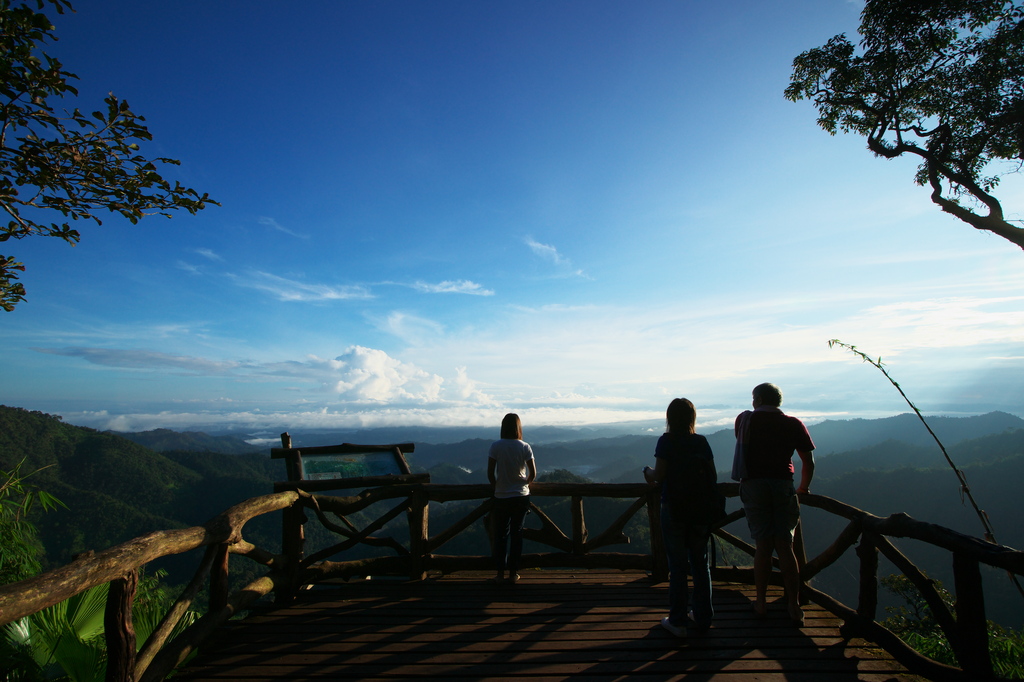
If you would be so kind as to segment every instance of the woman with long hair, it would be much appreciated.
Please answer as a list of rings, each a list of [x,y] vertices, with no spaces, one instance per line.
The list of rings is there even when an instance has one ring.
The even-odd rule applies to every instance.
[[[522,440],[522,424],[517,414],[509,413],[502,420],[500,438],[490,446],[488,461],[488,478],[494,489],[494,504],[491,516],[494,534],[493,554],[496,570],[495,583],[504,582],[507,569],[509,583],[515,584],[520,578],[518,571],[523,545],[522,531],[530,504],[530,486],[537,474],[533,452],[529,444]]]
[[[685,495],[684,490],[692,490],[694,485],[716,486],[713,453],[705,437],[695,433],[696,411],[692,402],[683,397],[672,400],[666,411],[667,431],[658,441],[655,452],[656,468],[644,467],[646,481],[661,486],[661,524],[669,568],[669,615],[661,619],[661,625],[675,636],[687,636],[687,627],[700,631],[709,629],[713,615],[710,570],[708,559],[710,526],[705,520],[697,518],[692,508],[693,494]],[[688,592],[687,573],[693,577],[692,602]],[[692,621],[687,615],[692,607]]]

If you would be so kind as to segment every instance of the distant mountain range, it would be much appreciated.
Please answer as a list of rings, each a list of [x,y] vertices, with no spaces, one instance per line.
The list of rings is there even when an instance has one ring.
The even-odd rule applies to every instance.
[[[915,414],[906,413],[891,417],[878,419],[829,420],[808,427],[816,446],[816,455],[824,456],[837,452],[848,452],[889,440],[901,441],[909,445],[934,446],[934,441]],[[936,416],[926,417],[929,426],[947,447],[969,439],[1024,428],[1024,419],[1011,414],[997,411],[978,416],[966,417],[950,417]]]
[[[938,447],[916,414],[906,413],[891,417],[876,419],[828,420],[807,427],[817,448],[814,452],[816,458],[821,459],[836,453],[857,450],[888,441],[898,441],[911,446]],[[1004,412],[992,412],[980,416],[964,417],[926,417],[929,426],[947,447],[968,439],[1024,428],[1024,419]],[[731,461],[736,439],[731,428],[707,435],[720,469],[724,469],[720,461]]]
[[[487,427],[467,426],[463,427],[398,426],[361,429],[312,429],[294,430],[286,426],[275,429],[265,429],[257,433],[241,433],[236,430],[227,431],[211,430],[211,435],[226,442],[261,443],[256,446],[248,445],[249,451],[264,450],[280,445],[279,435],[283,432],[290,432],[294,447],[308,447],[344,443],[372,444],[409,442],[437,444],[454,443],[475,439],[491,441],[499,437],[499,424]],[[582,440],[648,432],[658,432],[665,426],[663,421],[640,421],[611,424],[574,427],[552,426],[531,426],[528,430],[530,443],[545,443]],[[116,432],[121,436],[134,440],[154,431],[132,433]],[[166,435],[167,429],[159,429],[155,431]]]
[[[581,428],[537,427],[530,429],[528,438],[538,456],[540,469],[565,468],[598,480],[611,480],[623,475],[628,468],[649,464],[662,425],[634,423]],[[315,431],[291,433],[294,446],[318,446],[345,442],[366,444],[414,442],[417,451],[409,458],[425,470],[443,462],[475,471],[485,466],[488,447],[497,436],[496,429],[451,427],[394,427],[346,431]],[[938,453],[937,446],[916,415],[908,413],[881,419],[828,420],[810,426],[809,430],[816,445],[815,456],[819,461],[836,453],[862,450],[891,441],[907,447],[907,457],[916,448],[923,448],[913,466],[927,464],[929,451]],[[159,429],[151,431],[109,434],[125,438],[157,452],[184,451],[236,454],[267,453],[279,444],[276,440],[270,445],[251,445],[245,437]],[[927,417],[928,424],[947,447],[971,439],[1015,429],[1024,429],[1024,419],[1004,412],[992,412],[984,415],[969,417]],[[732,429],[723,429],[706,435],[714,453],[719,471],[730,469],[735,440]],[[651,435],[637,435],[636,430],[652,430]]]
[[[179,451],[212,452],[227,454],[251,454],[264,452],[266,448],[253,445],[235,436],[215,436],[200,432],[179,432],[162,428],[150,431],[125,433],[110,431],[104,433],[122,437],[157,452]]]
[[[809,430],[817,447],[815,451],[819,478],[860,468],[892,469],[902,466],[924,467],[945,465],[940,450],[916,415],[906,414],[877,420],[826,421],[810,426]],[[620,482],[641,481],[640,469],[651,463],[658,435],[625,435],[557,442],[531,442],[541,471],[563,468],[600,482]],[[968,440],[1010,433],[1024,428],[1024,419],[1002,412],[993,412],[980,416],[959,418],[931,417],[927,421],[948,449]],[[410,460],[425,470],[444,463],[479,472],[486,466],[487,452],[492,438],[441,444],[418,443]],[[731,469],[735,440],[732,429],[724,429],[707,435],[721,477]]]

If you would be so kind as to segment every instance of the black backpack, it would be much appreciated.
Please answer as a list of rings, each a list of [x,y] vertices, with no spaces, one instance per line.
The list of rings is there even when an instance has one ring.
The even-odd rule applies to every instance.
[[[680,478],[682,489],[675,492],[669,504],[675,519],[684,523],[694,525],[713,525],[726,516],[726,500],[717,487],[717,473],[712,461],[696,455],[688,448],[681,447],[676,465],[681,467]]]

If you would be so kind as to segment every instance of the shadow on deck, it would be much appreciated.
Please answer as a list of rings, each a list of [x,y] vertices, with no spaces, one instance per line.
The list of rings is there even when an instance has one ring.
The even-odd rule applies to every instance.
[[[418,582],[386,579],[359,581],[304,591],[291,606],[258,611],[241,621],[235,621],[174,679],[193,680],[349,679],[369,681],[411,677],[454,680],[497,680],[528,677],[539,682],[570,679],[617,680],[629,678],[734,681],[773,680],[919,680],[882,649],[862,639],[845,640],[839,633],[840,620],[817,605],[807,606],[805,627],[793,626],[780,602],[765,618],[754,618],[751,611],[752,587],[727,583],[715,583],[715,621],[710,631],[679,640],[658,626],[668,601],[668,582],[655,584],[641,571],[525,571],[519,585],[497,587],[485,582],[488,574],[463,572]],[[774,588],[769,600],[781,599],[781,592]]]

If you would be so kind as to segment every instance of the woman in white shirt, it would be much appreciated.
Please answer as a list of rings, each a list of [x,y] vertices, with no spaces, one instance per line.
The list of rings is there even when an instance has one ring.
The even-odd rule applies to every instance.
[[[494,489],[494,505],[491,514],[494,533],[493,556],[497,572],[495,582],[500,583],[505,580],[506,569],[508,573],[508,582],[515,584],[521,578],[517,572],[522,552],[522,531],[530,503],[530,485],[536,477],[535,461],[530,445],[522,440],[522,424],[517,414],[509,413],[502,419],[500,439],[490,446],[488,461],[488,478]]]

